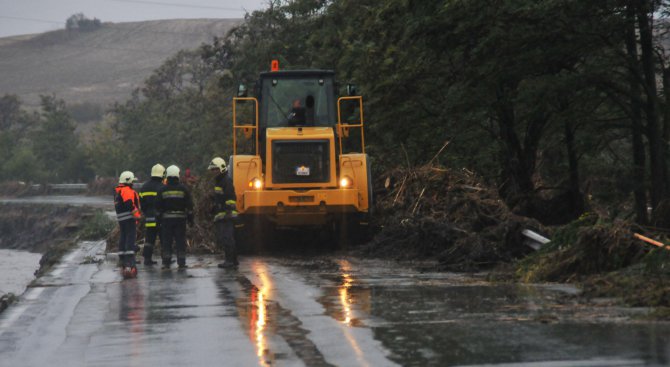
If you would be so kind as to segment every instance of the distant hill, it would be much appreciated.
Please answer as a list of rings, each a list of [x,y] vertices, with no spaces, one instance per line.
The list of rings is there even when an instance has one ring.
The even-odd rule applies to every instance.
[[[104,23],[99,30],[83,32],[60,30],[41,34],[0,38],[0,96],[9,93],[19,95],[26,106],[35,107],[39,102],[39,95],[54,93],[69,104],[88,103],[107,105],[115,101],[123,101],[129,98],[132,90],[140,85],[165,60],[182,49],[193,49],[206,42],[211,42],[214,36],[223,36],[233,26],[240,23],[241,19],[189,19],[185,20],[168,20],[122,23]]]

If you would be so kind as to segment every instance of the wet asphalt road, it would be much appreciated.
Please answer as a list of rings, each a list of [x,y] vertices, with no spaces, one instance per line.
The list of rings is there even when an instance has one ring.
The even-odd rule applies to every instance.
[[[664,366],[670,364],[670,324],[629,320],[647,310],[617,308],[609,299],[585,306],[570,295],[576,291],[570,287],[546,286],[490,285],[479,277],[444,273],[425,273],[393,263],[332,256],[279,258],[273,257],[243,257],[238,271],[218,269],[216,257],[188,257],[189,268],[184,271],[140,267],[138,279],[122,280],[112,258],[105,261],[102,242],[83,242],[80,248],[65,256],[63,262],[24,293],[20,301],[0,316],[0,366],[410,366],[492,365],[515,366]]]

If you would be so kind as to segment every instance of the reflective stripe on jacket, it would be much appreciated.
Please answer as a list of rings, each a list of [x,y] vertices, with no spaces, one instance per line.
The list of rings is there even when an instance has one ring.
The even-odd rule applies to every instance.
[[[145,227],[150,228],[158,226],[156,218],[157,214],[156,209],[156,199],[159,189],[164,186],[162,178],[156,177],[151,177],[151,179],[144,183],[138,192],[139,194],[142,213],[145,215]]]
[[[140,208],[139,198],[137,194],[130,185],[121,184],[115,188],[115,208],[118,222],[133,219],[137,219],[140,217],[140,213],[139,206]]]
[[[233,219],[237,217],[238,213],[236,209],[236,198],[235,189],[231,179],[227,174],[221,173],[214,178],[214,182],[213,199],[214,203],[213,210],[213,220],[217,221],[225,219]]]
[[[190,193],[186,187],[175,178],[169,178],[167,184],[159,189],[156,198],[156,206],[157,214],[162,219],[185,219],[191,217],[192,219],[193,205]]]

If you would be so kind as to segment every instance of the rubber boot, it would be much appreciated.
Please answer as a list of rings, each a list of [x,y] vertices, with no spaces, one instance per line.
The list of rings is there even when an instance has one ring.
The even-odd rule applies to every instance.
[[[151,266],[157,264],[157,262],[152,260],[153,250],[153,246],[147,243],[144,247],[143,251],[144,263],[145,266]]]
[[[185,269],[187,267],[186,263],[186,259],[182,257],[181,257],[177,259],[177,261],[179,269]]]
[[[237,267],[238,266],[231,261],[227,260],[226,259],[223,263],[216,265],[220,268],[227,269],[232,269]]]
[[[226,255],[226,259],[223,263],[216,265],[220,268],[226,269],[230,269],[237,268],[238,264],[237,258],[235,255],[231,256]]]
[[[219,268],[235,268],[237,267],[239,263],[237,259],[237,254],[236,249],[234,244],[227,243],[224,247],[225,256],[225,260],[224,263],[218,265]]]

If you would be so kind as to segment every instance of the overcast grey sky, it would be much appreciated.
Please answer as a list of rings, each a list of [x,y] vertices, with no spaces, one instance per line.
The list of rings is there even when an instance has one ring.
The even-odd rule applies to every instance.
[[[267,0],[0,0],[0,37],[25,34],[37,33],[64,28],[66,19],[71,15],[77,13],[83,13],[89,18],[97,18],[104,22],[123,22],[164,19],[199,18],[243,18],[245,11],[259,10],[266,7]]]

